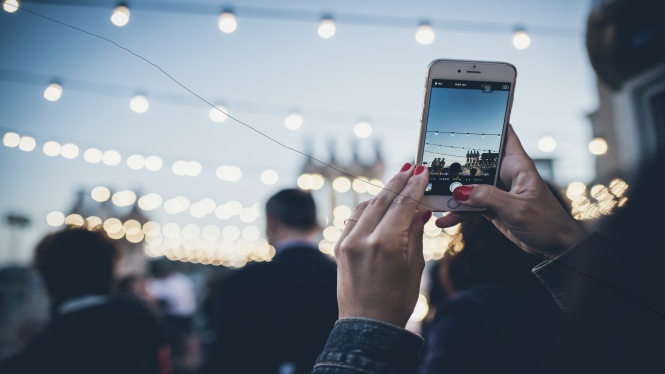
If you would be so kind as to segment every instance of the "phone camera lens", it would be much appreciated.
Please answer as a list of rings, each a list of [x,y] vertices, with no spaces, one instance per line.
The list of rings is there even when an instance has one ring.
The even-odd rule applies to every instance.
[[[476,65],[473,65],[473,68],[476,68]]]
[[[460,71],[462,70],[458,70],[458,73],[462,72]]]

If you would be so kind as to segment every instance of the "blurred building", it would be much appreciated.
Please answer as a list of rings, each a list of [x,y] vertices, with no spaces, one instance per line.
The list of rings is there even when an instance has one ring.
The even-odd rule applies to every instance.
[[[591,63],[597,73],[599,101],[598,109],[589,115],[592,125],[594,139],[588,149],[597,156],[596,167],[599,182],[606,182],[613,178],[620,176],[630,181],[639,169],[644,159],[654,155],[665,147],[665,22],[663,18],[665,4],[658,0],[596,0],[587,22],[586,43]]]

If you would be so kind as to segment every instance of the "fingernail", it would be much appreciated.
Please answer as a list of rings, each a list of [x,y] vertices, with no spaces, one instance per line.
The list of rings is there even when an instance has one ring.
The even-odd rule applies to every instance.
[[[425,167],[421,165],[418,165],[415,169],[414,174],[417,175],[421,174],[425,169]]]
[[[427,223],[432,216],[432,211],[428,211],[424,216],[423,214],[422,220],[423,218],[423,223]]]
[[[404,172],[410,169],[412,165],[411,163],[405,163],[402,167],[400,171],[400,172]]]
[[[474,187],[472,186],[461,186],[456,188],[453,192],[453,198],[457,201],[467,201],[470,197],[470,195]]]

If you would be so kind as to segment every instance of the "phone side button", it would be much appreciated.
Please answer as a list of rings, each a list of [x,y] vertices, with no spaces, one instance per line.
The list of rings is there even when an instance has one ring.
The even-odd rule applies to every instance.
[[[452,198],[448,200],[447,205],[450,209],[454,209],[458,208],[461,204]]]

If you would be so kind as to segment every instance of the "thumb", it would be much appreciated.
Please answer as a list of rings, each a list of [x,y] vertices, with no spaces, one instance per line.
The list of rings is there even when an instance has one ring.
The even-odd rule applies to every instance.
[[[504,215],[516,202],[516,197],[512,194],[490,185],[470,185],[457,187],[453,192],[453,198],[460,203],[475,208],[483,208],[491,210],[495,212],[500,216]]]

